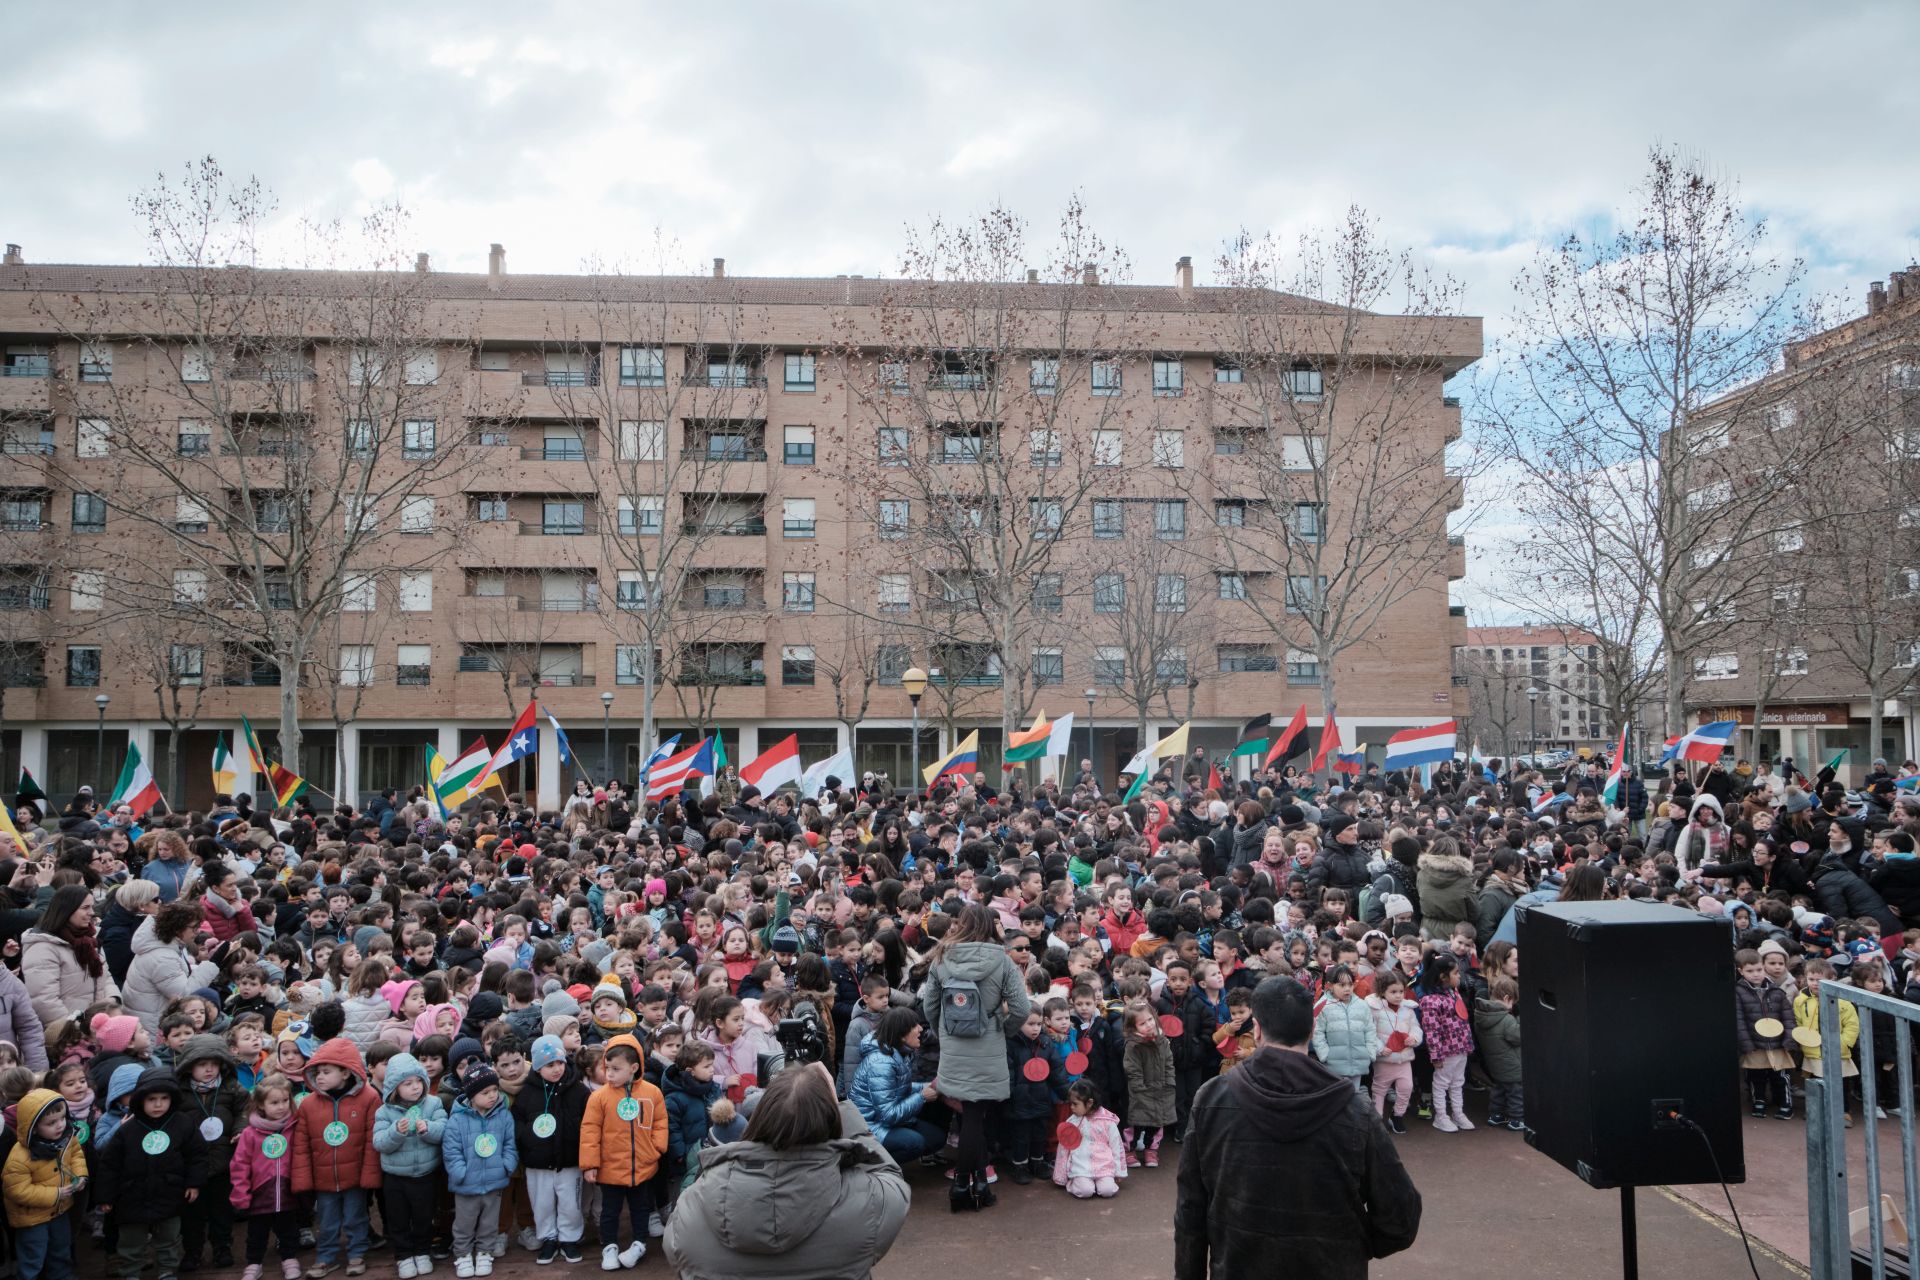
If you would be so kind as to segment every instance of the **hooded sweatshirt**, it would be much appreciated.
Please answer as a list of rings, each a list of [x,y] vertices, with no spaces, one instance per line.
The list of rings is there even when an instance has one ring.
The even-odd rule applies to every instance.
[[[442,1144],[448,1116],[441,1100],[431,1091],[431,1082],[421,1062],[411,1054],[401,1053],[388,1060],[384,1088],[385,1100],[375,1114],[373,1141],[383,1172],[394,1177],[426,1177],[440,1169]],[[426,1088],[419,1102],[408,1104],[397,1097],[398,1088],[407,1079],[419,1079]],[[411,1129],[405,1133],[398,1132],[399,1122],[410,1117],[426,1121],[425,1133]],[[418,1117],[411,1116],[417,1107]]]
[[[50,1141],[37,1136],[34,1128],[51,1107],[65,1108],[65,1102],[55,1090],[39,1089],[28,1092],[15,1107],[16,1143],[0,1170],[0,1184],[3,1188],[7,1222],[16,1229],[49,1222],[76,1202],[71,1198],[62,1201],[59,1192],[87,1174],[87,1162],[74,1125],[70,1117],[60,1137]]]
[[[343,1036],[323,1043],[308,1062],[307,1081],[312,1091],[300,1102],[293,1132],[293,1184],[296,1192],[338,1192],[353,1189],[379,1187],[381,1179],[380,1157],[371,1140],[374,1114],[380,1101],[367,1083],[366,1069],[356,1046]],[[346,1069],[347,1083],[330,1094],[320,1091],[314,1083],[317,1068],[330,1065]]]
[[[1180,1165],[1175,1215],[1176,1280],[1274,1274],[1275,1257],[1284,1257],[1292,1270],[1332,1280],[1365,1280],[1368,1261],[1410,1247],[1420,1219],[1420,1197],[1401,1165],[1385,1127],[1347,1081],[1304,1053],[1269,1046],[1258,1051],[1242,1066],[1205,1084],[1194,1099]]]
[[[127,1112],[126,1102],[146,1068],[142,1064],[128,1063],[114,1069],[104,1091],[102,1107],[90,1139],[91,1149],[97,1152],[109,1141],[114,1131],[124,1122]]]
[[[232,1158],[233,1140],[243,1125],[249,1097],[237,1082],[238,1062],[219,1036],[202,1034],[190,1038],[176,1057],[174,1071],[183,1099],[182,1108],[199,1128],[202,1139],[208,1143],[215,1173]],[[193,1079],[193,1065],[208,1061],[218,1063],[220,1073],[210,1087],[202,1088]]]

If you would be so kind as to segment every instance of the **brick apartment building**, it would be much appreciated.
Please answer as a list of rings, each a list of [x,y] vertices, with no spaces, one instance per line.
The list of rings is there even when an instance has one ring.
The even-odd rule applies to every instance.
[[[1455,653],[1455,677],[1463,681],[1472,709],[1468,719],[1471,735],[1488,755],[1522,754],[1534,750],[1610,747],[1617,728],[1604,725],[1604,706],[1597,669],[1599,638],[1587,631],[1537,624],[1468,628],[1466,646]]]
[[[978,727],[984,768],[997,774],[1006,684],[1020,682],[1020,715],[1076,713],[1109,780],[1140,742],[1192,716],[1203,744],[1223,751],[1247,716],[1306,705],[1318,725],[1321,671],[1254,615],[1291,587],[1268,573],[1227,571],[1265,535],[1251,519],[1287,498],[1249,489],[1244,438],[1253,373],[1223,338],[1229,291],[1194,286],[1187,265],[1169,287],[1077,282],[995,287],[993,307],[1070,334],[1061,346],[903,333],[984,306],[961,285],[918,288],[876,279],[707,276],[634,279],[510,274],[496,245],[489,273],[346,274],[33,265],[9,245],[0,296],[0,778],[27,766],[55,797],[111,782],[131,742],[167,788],[177,750],[185,805],[205,804],[212,745],[245,715],[271,740],[285,697],[298,700],[302,771],[321,792],[354,798],[421,782],[427,745],[450,758],[479,734],[493,742],[530,695],[563,725],[587,773],[638,776],[649,662],[657,735],[716,726],[735,764],[792,731],[809,762],[856,743],[857,766],[907,778],[912,748],[902,668],[928,667],[921,762]],[[1446,500],[1423,534],[1443,550],[1335,663],[1343,736],[1362,742],[1466,709],[1451,651],[1471,640],[1446,585],[1464,574],[1464,550],[1444,535],[1444,508],[1460,505],[1443,456],[1460,423],[1443,383],[1482,353],[1478,319],[1369,316],[1347,327],[1340,376],[1410,397],[1393,430],[1431,454],[1427,486]],[[995,566],[922,530],[1019,524],[1017,574],[1036,601],[1012,652],[966,612]],[[1188,631],[1151,638],[1151,697],[1127,697],[1120,600],[1153,600],[1145,625],[1188,612]],[[300,594],[332,574],[297,683],[248,632],[290,626]],[[1369,482],[1357,467],[1332,479],[1331,500],[1292,503],[1288,536],[1339,537],[1344,495]],[[402,350],[383,353],[345,317],[372,298],[407,317]],[[571,783],[544,719],[539,756],[514,780],[551,804]],[[1334,404],[1312,351],[1283,371],[1290,405]],[[1336,309],[1281,295],[1261,305],[1307,328],[1340,326]],[[295,585],[247,562],[310,541]],[[229,320],[197,329],[180,295],[204,292]],[[391,440],[351,407],[376,394],[396,425]],[[661,601],[658,633],[635,629],[651,592]],[[987,412],[946,402],[958,395],[1003,397]],[[1011,452],[997,491],[978,465]],[[1425,343],[1418,368],[1384,362]],[[358,546],[344,572],[325,557]]]

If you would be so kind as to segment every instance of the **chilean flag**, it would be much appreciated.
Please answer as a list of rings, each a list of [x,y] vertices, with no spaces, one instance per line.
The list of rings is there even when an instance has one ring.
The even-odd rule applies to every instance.
[[[1403,730],[1389,736],[1383,768],[1391,771],[1451,761],[1456,750],[1456,721],[1449,720],[1436,724]]]
[[[1712,764],[1721,757],[1738,725],[1734,720],[1704,724],[1688,732],[1668,740],[1661,759],[1663,765],[1677,758]]]
[[[801,766],[796,733],[789,736],[757,756],[754,760],[740,768],[739,775],[742,782],[757,787],[763,795],[770,795],[780,786],[790,783],[797,785],[801,780],[803,771]]]

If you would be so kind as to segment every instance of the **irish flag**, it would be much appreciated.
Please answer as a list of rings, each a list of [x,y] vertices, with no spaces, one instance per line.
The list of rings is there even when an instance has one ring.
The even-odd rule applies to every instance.
[[[1612,764],[1603,789],[1602,798],[1611,807],[1623,807],[1625,800],[1627,729],[1623,724],[1613,758]]]
[[[1182,725],[1166,737],[1140,751],[1121,772],[1135,774],[1134,779],[1123,799],[1129,801],[1137,796],[1154,770],[1153,765],[1155,761],[1174,756],[1184,756],[1188,749],[1188,741],[1191,727],[1190,722]]]
[[[214,793],[230,795],[237,791],[238,773],[233,757],[228,750],[226,737],[222,735],[215,740],[211,768]]]
[[[781,786],[800,783],[803,774],[797,742],[797,734],[791,734],[740,768],[739,776],[742,783],[756,786],[762,794],[769,796]]]
[[[127,757],[109,804],[109,809],[125,803],[131,806],[136,817],[144,816],[162,798],[157,784],[135,745],[129,743]]]
[[[1003,757],[1005,768],[1009,770],[1014,764],[1045,758],[1051,738],[1051,726],[1042,712],[1038,712],[1030,729],[1013,733],[1010,738],[1008,748]]]

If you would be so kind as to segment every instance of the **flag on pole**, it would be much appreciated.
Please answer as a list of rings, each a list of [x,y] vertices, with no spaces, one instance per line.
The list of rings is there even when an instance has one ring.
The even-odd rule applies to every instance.
[[[1052,738],[1051,726],[1041,711],[1037,713],[1031,727],[1026,730],[1016,732],[1010,737],[1008,747],[1003,757],[1005,770],[1010,771],[1015,764],[1044,758]]]
[[[574,760],[567,736],[559,723],[552,713],[548,711],[545,715],[556,736],[560,762],[563,772],[573,764]]]
[[[1570,792],[1548,792],[1534,807],[1531,814],[1536,817],[1545,816],[1552,810],[1570,803],[1574,798]]]
[[[1273,744],[1263,763],[1263,768],[1270,768],[1277,762],[1289,758],[1295,750],[1294,744],[1302,738],[1307,728],[1307,713],[1304,704],[1298,707],[1285,730]]]
[[[1209,762],[1208,775],[1206,784],[1207,788],[1220,793],[1224,795],[1225,789],[1224,783],[1216,765]]]
[[[446,763],[434,744],[424,744],[429,785],[429,790],[434,798],[443,822],[450,816],[450,810],[441,786],[446,770]]]
[[[1623,724],[1612,763],[1603,788],[1602,797],[1605,803],[1614,807],[1624,807],[1626,792],[1626,771],[1627,727]]]
[[[225,735],[219,735],[215,739],[211,768],[214,793],[230,795],[236,790],[238,775],[233,758],[227,748]]]
[[[1390,771],[1451,761],[1456,747],[1457,727],[1454,720],[1403,730],[1388,737],[1383,768]]]
[[[515,762],[537,752],[538,737],[536,723],[539,708],[537,701],[531,699],[508,731],[507,739],[489,761],[485,772],[475,789],[481,789],[498,773]]]
[[[1688,732],[1668,740],[1661,759],[1663,765],[1677,758],[1708,763],[1713,763],[1719,759],[1738,726],[1733,720],[1704,724]]]
[[[1328,714],[1325,719],[1319,745],[1310,765],[1310,772],[1319,772],[1328,761],[1337,753],[1341,743],[1337,722],[1332,714]]]
[[[0,805],[0,833],[12,838],[17,850],[22,854],[26,853],[28,847],[26,841],[14,823],[12,815],[4,805]]]
[[[265,774],[269,781],[269,787],[276,799],[276,805],[285,805],[307,787],[306,781],[296,773],[275,762],[266,754],[250,721],[243,714],[241,718],[243,733],[254,768],[254,772]],[[252,774],[247,774],[247,784],[251,786]]]
[[[675,734],[658,745],[643,765],[643,772],[650,770],[674,754],[680,740],[681,735]]]
[[[143,760],[136,745],[130,742],[124,765],[108,805],[109,809],[124,803],[131,806],[136,818],[143,816],[161,799],[161,794],[150,770]]]
[[[648,776],[648,801],[657,803],[675,795],[686,785],[689,779],[711,774],[714,769],[713,739],[704,739],[694,746],[670,756],[658,764]]]
[[[481,779],[493,754],[482,736],[459,754],[454,761],[443,765],[442,770],[436,779],[430,772],[430,778],[434,781],[441,804],[448,809],[455,809],[489,786],[502,786],[497,778],[492,778],[483,784]],[[439,758],[436,750],[432,758]]]
[[[1238,742],[1230,754],[1229,759],[1245,755],[1264,755],[1270,746],[1272,725],[1271,713],[1257,716],[1245,723],[1240,732]]]
[[[1363,771],[1365,763],[1365,747],[1356,747],[1353,751],[1338,751],[1332,767],[1334,772],[1357,776]]]
[[[1122,772],[1134,773],[1134,779],[1124,797],[1127,802],[1133,799],[1144,787],[1146,781],[1154,771],[1154,762],[1168,757],[1185,755],[1191,726],[1190,722],[1182,725],[1171,734],[1137,753]]]
[[[246,716],[241,715],[242,733],[240,740],[246,750],[246,756],[243,762],[247,767],[239,770],[243,783],[243,788],[249,790],[253,787],[256,776],[267,773],[269,766],[268,758],[261,746],[257,733]]]
[[[978,729],[972,731],[948,753],[923,770],[923,780],[929,788],[946,775],[971,769],[978,764]]]
[[[755,786],[764,795],[770,795],[784,785],[800,783],[803,776],[796,733],[790,735],[761,753],[739,770],[742,784]]]
[[[1069,713],[1049,723],[1049,736],[1044,758],[1050,758],[1069,755],[1072,749],[1071,745],[1074,728],[1074,715]]]
[[[22,767],[14,805],[32,803],[40,817],[44,818],[51,811],[46,794],[40,787],[32,776],[29,770]]]
[[[1837,771],[1849,753],[1850,749],[1842,746],[1826,764],[1825,769]]]
[[[850,751],[843,749],[831,756],[807,768],[798,783],[802,796],[817,798],[825,790],[827,777],[839,778],[843,781],[853,775],[854,764]]]
[[[703,798],[713,794],[717,787],[717,777],[730,763],[724,745],[723,735],[717,729],[712,738],[713,748],[713,769],[701,778],[699,790]]]

